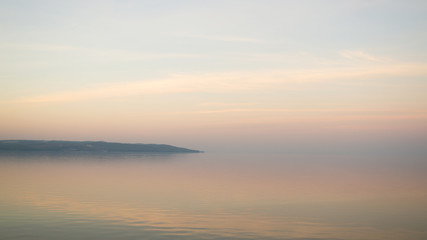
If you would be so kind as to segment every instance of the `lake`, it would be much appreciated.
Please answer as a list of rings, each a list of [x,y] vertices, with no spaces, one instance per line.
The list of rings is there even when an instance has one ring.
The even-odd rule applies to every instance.
[[[218,239],[309,240],[343,239],[353,240],[384,239],[427,240],[427,160],[423,157],[364,155],[302,155],[280,154],[231,154],[209,153],[183,154],[146,154],[124,153],[119,154],[69,153],[0,153],[0,239],[150,239],[173,240]]]

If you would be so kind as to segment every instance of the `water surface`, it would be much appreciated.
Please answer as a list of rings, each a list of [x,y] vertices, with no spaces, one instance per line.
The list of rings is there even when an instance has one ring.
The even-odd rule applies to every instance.
[[[211,153],[185,154],[100,154],[78,153],[69,154],[25,153],[1,153],[0,158],[0,239],[214,239],[361,239],[427,239],[427,163],[423,157],[295,155],[273,154],[215,154]]]

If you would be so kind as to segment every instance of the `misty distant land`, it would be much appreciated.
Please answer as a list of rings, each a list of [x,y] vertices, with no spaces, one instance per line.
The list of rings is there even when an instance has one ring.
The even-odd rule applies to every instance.
[[[50,141],[44,140],[0,140],[0,152],[24,151],[27,152],[33,151],[54,152],[127,152],[150,153],[200,153],[201,151],[184,148],[163,144],[141,144],[121,143],[98,141],[58,141],[54,140]]]

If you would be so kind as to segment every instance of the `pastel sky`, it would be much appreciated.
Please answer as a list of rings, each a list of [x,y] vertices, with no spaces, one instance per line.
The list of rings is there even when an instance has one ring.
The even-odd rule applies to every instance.
[[[421,0],[311,0],[262,0],[177,1],[173,0],[139,1],[128,0],[116,1],[0,0],[0,139],[34,139],[95,140],[148,143],[163,143],[210,151],[340,152],[391,151],[422,151],[427,142],[427,1]]]

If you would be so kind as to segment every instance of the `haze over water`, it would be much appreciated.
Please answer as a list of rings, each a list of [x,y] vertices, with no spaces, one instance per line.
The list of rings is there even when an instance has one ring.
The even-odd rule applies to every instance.
[[[427,238],[427,165],[422,158],[403,158],[386,156],[300,155],[270,154],[211,154],[207,153],[170,155],[166,154],[151,155],[131,154],[93,154],[85,153],[65,154],[3,154],[0,163],[0,185],[2,192],[0,199],[0,238],[5,239],[322,239],[366,240],[371,239],[396,239],[419,240]]]

